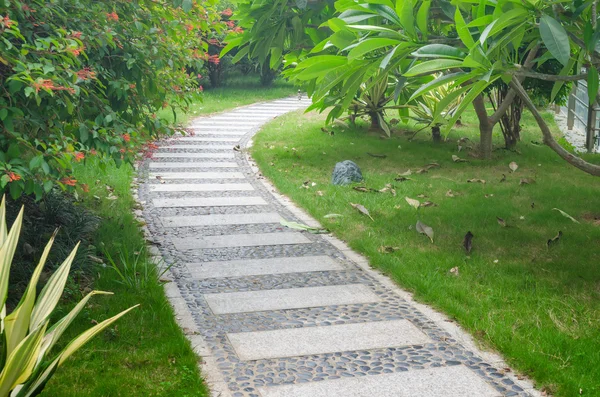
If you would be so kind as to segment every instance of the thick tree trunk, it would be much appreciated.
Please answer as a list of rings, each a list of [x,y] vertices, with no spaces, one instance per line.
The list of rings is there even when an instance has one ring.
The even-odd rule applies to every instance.
[[[432,138],[434,143],[440,143],[442,140],[441,131],[439,126],[433,126],[431,130],[432,132]]]
[[[369,130],[376,131],[381,131],[382,129],[381,125],[380,124],[378,116],[376,112],[370,112],[369,115],[371,121],[371,125],[369,128]]]

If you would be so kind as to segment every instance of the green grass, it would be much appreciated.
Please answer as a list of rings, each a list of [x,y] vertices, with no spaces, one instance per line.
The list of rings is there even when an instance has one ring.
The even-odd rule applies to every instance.
[[[80,397],[87,396],[165,396],[198,397],[207,395],[207,390],[200,377],[197,367],[197,358],[175,321],[173,312],[156,277],[149,277],[144,287],[134,288],[123,285],[113,268],[98,268],[91,288],[114,292],[114,296],[99,296],[94,298],[63,338],[65,342],[97,321],[101,321],[127,308],[137,304],[142,305],[128,314],[80,350],[58,371],[49,383],[42,396]],[[134,202],[129,189],[135,171],[129,165],[118,168],[110,166],[103,170],[93,161],[76,168],[75,175],[80,182],[89,184],[91,191],[85,198],[85,205],[93,209],[103,218],[96,236],[96,245],[100,252],[103,246],[117,260],[123,252],[130,262],[145,244],[139,225],[132,215]],[[58,310],[56,316],[64,315],[76,302],[65,302]],[[107,185],[113,187],[118,200],[107,200]],[[146,254],[141,251],[140,266],[150,266]],[[78,296],[78,286],[74,281],[68,285]]]
[[[220,112],[230,109],[258,102],[272,100],[291,96],[297,94],[297,89],[291,84],[281,79],[277,79],[271,87],[264,87],[260,85],[258,77],[254,76],[240,76],[227,79],[227,85],[223,87],[205,90],[200,99],[190,104],[188,112],[177,112],[176,121],[173,116],[172,110],[168,109],[164,109],[158,112],[158,116],[170,121],[185,125],[190,119],[198,116]]]
[[[533,377],[539,386],[558,396],[576,396],[582,388],[583,396],[600,396],[600,220],[600,187],[600,180],[573,168],[546,147],[532,144],[542,138],[528,113],[524,118],[523,139],[516,152],[496,150],[491,161],[482,161],[469,156],[469,150],[457,151],[457,139],[465,136],[477,141],[477,123],[472,112],[463,117],[464,126],[453,131],[445,144],[433,145],[426,130],[409,142],[409,131],[385,140],[362,129],[343,130],[336,127],[333,137],[321,131],[324,116],[294,113],[269,124],[256,137],[252,153],[263,173],[282,191],[353,248],[367,256],[373,266],[384,271],[405,288],[414,292],[417,299],[441,309],[467,329],[485,346],[497,349],[520,371]],[[398,193],[361,193],[349,187],[331,186],[330,179],[335,163],[347,159],[357,162],[362,169],[366,186],[378,190],[391,183]],[[431,226],[436,234],[434,244],[414,230],[417,219]],[[407,204],[404,197],[433,202],[438,206],[421,208],[418,212]],[[472,253],[467,256],[461,244],[468,230],[474,234]],[[374,221],[356,211],[349,203],[360,203],[370,211]],[[414,172],[432,161],[442,166],[421,175]],[[560,231],[564,234],[561,241],[549,249],[545,243]],[[398,182],[393,179],[410,168],[413,173],[408,181]],[[577,218],[581,223],[574,223],[552,208],[558,208]],[[389,255],[378,251],[381,246],[400,247]],[[520,166],[515,173],[510,173],[508,165],[512,160]],[[454,163],[451,157],[454,153],[469,162]],[[536,184],[520,185],[521,178],[535,179]],[[486,183],[467,183],[467,179],[484,179]],[[496,217],[504,218],[509,227],[500,226]],[[343,215],[337,218],[323,218],[331,212]],[[366,153],[385,154],[386,158],[372,157]],[[448,272],[458,266],[458,277]],[[592,155],[589,160],[599,163],[600,158]],[[304,181],[310,181],[308,189],[302,188]],[[501,146],[501,137],[496,137],[496,145]],[[456,197],[446,196],[450,189]],[[553,124],[551,114],[544,115]],[[507,181],[500,182],[504,173]]]

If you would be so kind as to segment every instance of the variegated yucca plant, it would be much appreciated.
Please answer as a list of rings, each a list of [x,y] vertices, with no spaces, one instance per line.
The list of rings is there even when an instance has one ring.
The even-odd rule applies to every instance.
[[[79,243],[48,280],[37,297],[36,288],[56,234],[51,238],[44,250],[37,266],[34,271],[28,286],[15,309],[7,315],[6,305],[10,268],[17,245],[23,218],[22,208],[9,231],[6,224],[6,205],[4,197],[0,206],[0,384],[0,397],[28,397],[38,395],[54,373],[75,351],[100,332],[135,307],[130,308],[109,319],[103,321],[85,331],[71,341],[60,352],[52,353],[53,347],[67,328],[81,311],[92,296],[100,294],[110,294],[109,292],[93,291],[88,294],[65,316],[53,324],[50,324],[50,317],[62,295]]]

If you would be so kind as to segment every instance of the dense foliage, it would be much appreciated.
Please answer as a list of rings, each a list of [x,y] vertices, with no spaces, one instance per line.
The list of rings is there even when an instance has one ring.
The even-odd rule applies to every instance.
[[[197,95],[199,89],[196,74],[189,74],[190,70],[200,70],[208,59],[206,32],[224,30],[212,0],[200,2],[189,0],[152,0],[93,2],[74,0],[2,0],[0,4],[0,113],[0,189],[8,189],[14,199],[24,193],[41,197],[56,185],[71,190],[78,182],[70,175],[73,162],[85,161],[88,156],[109,156],[118,163],[134,159],[134,143],[148,135],[167,131],[166,125],[156,118],[155,110],[170,106],[174,108],[185,106],[191,95]]]

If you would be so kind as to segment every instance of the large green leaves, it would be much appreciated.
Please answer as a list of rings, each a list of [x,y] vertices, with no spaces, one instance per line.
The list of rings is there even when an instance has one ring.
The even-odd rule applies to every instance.
[[[438,59],[419,63],[408,70],[404,75],[408,77],[418,76],[424,74],[429,74],[440,71],[455,68],[462,66],[463,60],[447,59]]]
[[[568,65],[571,50],[570,43],[567,32],[559,22],[549,15],[543,15],[540,19],[540,34],[545,46],[556,59],[564,65]]]
[[[592,105],[596,100],[596,96],[598,95],[599,83],[599,76],[598,71],[595,67],[591,67],[588,71],[587,89],[588,89],[589,104]]]

